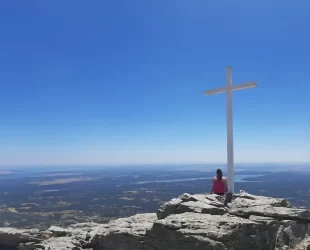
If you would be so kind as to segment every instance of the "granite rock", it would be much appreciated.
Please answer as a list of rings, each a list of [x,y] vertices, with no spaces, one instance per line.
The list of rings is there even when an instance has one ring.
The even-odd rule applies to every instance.
[[[95,248],[112,250],[113,249],[125,249],[132,250],[149,249],[145,244],[144,240],[147,230],[151,229],[157,217],[155,213],[148,213],[146,214],[138,214],[131,217],[118,219],[107,224],[96,227],[90,234],[90,246]]]
[[[186,193],[162,205],[156,213],[140,214],[126,218],[117,219],[105,224],[91,223],[78,223],[65,228],[51,226],[48,230],[43,231],[35,230],[22,230],[11,228],[0,228],[0,247],[9,247],[22,250],[71,250],[90,249],[97,250],[169,250],[198,250],[202,249],[207,250],[289,250],[310,250],[310,241],[308,236],[310,232],[310,210],[293,208],[289,202],[284,199],[252,195],[245,192],[233,195],[233,201],[225,207],[222,196],[206,194],[191,195]]]

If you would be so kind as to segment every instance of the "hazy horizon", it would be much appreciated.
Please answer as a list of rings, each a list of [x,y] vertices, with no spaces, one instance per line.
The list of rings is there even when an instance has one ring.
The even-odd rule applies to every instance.
[[[98,168],[129,167],[127,168],[133,167],[137,168],[142,167],[187,167],[204,167],[208,168],[215,167],[222,167],[225,171],[228,163],[221,162],[223,163],[216,162],[218,163],[149,163],[129,164],[131,163],[125,164],[28,164],[6,165],[0,165],[0,170],[12,169],[25,168],[23,169],[32,168],[42,168],[50,169],[54,167],[58,170],[57,168],[70,169],[78,168],[79,169],[94,168],[94,169]],[[235,162],[235,168],[250,167],[265,167],[269,166],[282,167],[299,167],[310,166],[310,162]]]

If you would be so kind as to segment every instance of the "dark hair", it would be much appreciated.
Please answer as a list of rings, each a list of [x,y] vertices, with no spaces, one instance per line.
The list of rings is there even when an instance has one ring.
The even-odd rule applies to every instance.
[[[217,169],[216,173],[217,177],[218,180],[222,180],[222,178],[223,174],[221,169]]]

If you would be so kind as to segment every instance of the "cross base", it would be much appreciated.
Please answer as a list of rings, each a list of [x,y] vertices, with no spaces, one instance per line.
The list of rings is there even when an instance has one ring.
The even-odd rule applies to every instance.
[[[233,194],[231,193],[227,193],[226,196],[224,204],[226,207],[227,204],[232,202],[232,200]]]

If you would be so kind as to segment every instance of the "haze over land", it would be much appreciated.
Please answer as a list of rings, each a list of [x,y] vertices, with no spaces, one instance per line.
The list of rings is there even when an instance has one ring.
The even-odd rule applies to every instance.
[[[73,223],[90,221],[105,222],[114,218],[125,217],[140,213],[153,212],[165,202],[184,193],[209,193],[211,189],[211,180],[217,167],[221,167],[225,170],[224,165],[146,165],[148,166],[104,167],[77,167],[65,168],[61,167],[47,168],[17,168],[9,170],[0,175],[0,226],[8,226],[20,228],[37,228],[45,229],[52,225],[66,226]],[[251,193],[261,195],[287,198],[294,206],[310,207],[310,164],[294,165],[261,164],[236,165],[236,191],[245,190]]]

